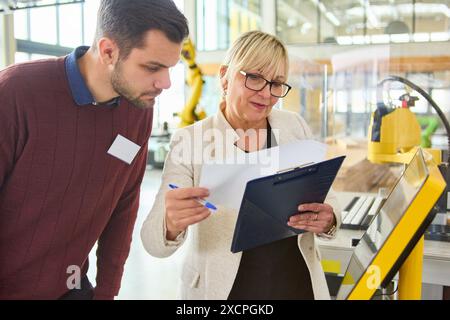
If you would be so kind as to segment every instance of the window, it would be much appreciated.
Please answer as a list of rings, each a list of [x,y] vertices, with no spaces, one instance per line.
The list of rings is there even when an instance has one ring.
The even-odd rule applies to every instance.
[[[172,69],[171,68],[170,75],[172,85],[170,89],[164,91],[157,99],[155,106],[155,127],[161,127],[164,122],[168,123],[170,127],[177,127],[179,122],[179,118],[174,118],[174,114],[182,111],[185,104],[185,68],[184,64],[180,63]]]
[[[78,46],[83,43],[83,22],[82,16],[83,10],[83,6],[78,4],[73,4],[69,5],[64,5],[57,8],[59,12],[58,24],[59,36],[59,44],[64,47],[74,48]]]
[[[317,43],[318,39],[318,22],[317,24],[318,14],[317,9],[314,3],[308,0],[286,0],[282,1],[277,1],[277,34],[285,43]]]
[[[335,103],[336,107],[336,111],[340,113],[345,113],[347,112],[348,104],[348,93],[345,91],[340,90],[336,92],[335,91],[336,99]]]
[[[432,98],[435,102],[440,108],[443,112],[448,114],[450,111],[450,88],[446,88],[448,89],[434,89],[432,92]],[[433,113],[437,113],[434,110],[433,108]]]
[[[196,4],[197,6],[196,18],[197,26],[197,48],[200,50],[226,50],[232,42],[236,40],[239,35],[250,30],[260,30],[262,22],[261,19],[261,9],[262,1],[256,0],[197,0]]]
[[[57,10],[55,6],[47,7],[29,9],[30,11],[30,41],[48,44],[52,44],[56,45],[58,42],[57,36],[56,19],[56,12]]]
[[[99,0],[87,0],[84,4],[84,45],[92,45],[95,36],[97,16],[97,12],[100,4]]]
[[[75,47],[85,43],[83,31],[85,18],[83,14],[84,5],[92,6],[100,0],[88,0],[84,3],[76,1],[58,1],[59,4],[55,4],[55,1],[42,1],[38,3],[41,5],[49,5],[40,7],[31,7],[27,9],[22,9],[14,11],[14,17],[15,37],[17,40],[17,47],[16,62],[23,62],[28,56],[28,59],[40,58],[46,56],[59,56],[67,54]],[[95,25],[96,16],[93,16]]]
[[[26,10],[19,10],[14,12],[14,30],[15,38],[18,39],[27,40],[29,39],[28,28],[28,11]]]
[[[26,62],[31,60],[31,55],[28,53],[20,52],[16,52],[15,55],[15,62],[17,63]]]
[[[281,39],[288,43],[335,43],[343,45],[360,44],[394,43],[440,41],[449,41],[450,9],[450,0],[439,1],[399,0],[379,0],[375,1],[363,0],[336,1],[330,0],[277,0],[277,32]]]

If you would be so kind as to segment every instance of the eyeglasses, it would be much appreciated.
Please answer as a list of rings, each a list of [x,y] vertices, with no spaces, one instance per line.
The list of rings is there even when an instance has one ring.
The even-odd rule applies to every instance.
[[[246,88],[255,91],[261,91],[268,85],[270,85],[270,91],[271,95],[277,98],[284,98],[288,94],[292,87],[285,83],[274,81],[270,81],[266,79],[260,75],[256,74],[247,73],[243,71],[239,72],[246,77],[245,84]]]

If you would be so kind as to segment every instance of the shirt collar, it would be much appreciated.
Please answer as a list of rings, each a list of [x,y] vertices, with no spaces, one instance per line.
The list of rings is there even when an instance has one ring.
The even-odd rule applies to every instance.
[[[80,46],[67,56],[65,62],[65,66],[67,77],[72,95],[75,102],[78,106],[94,105],[98,105],[88,88],[84,79],[80,71],[78,66],[77,61],[80,58],[88,51],[89,47],[87,46]],[[120,101],[120,97],[117,97],[107,102],[101,104],[109,106],[114,106],[118,105]]]

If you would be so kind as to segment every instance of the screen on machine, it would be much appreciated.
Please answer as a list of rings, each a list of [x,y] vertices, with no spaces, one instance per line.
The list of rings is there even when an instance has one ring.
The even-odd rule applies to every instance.
[[[427,168],[420,150],[419,150],[393,188],[390,194],[376,216],[374,217],[367,230],[356,247],[354,251],[347,269],[342,283],[336,298],[339,300],[345,300],[349,296],[356,285],[370,265],[394,229],[398,224],[410,205],[417,195],[424,184],[429,174]]]

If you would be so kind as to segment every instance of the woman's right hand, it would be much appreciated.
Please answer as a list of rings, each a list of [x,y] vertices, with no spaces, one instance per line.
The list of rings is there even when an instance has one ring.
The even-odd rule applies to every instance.
[[[167,231],[166,238],[171,241],[175,240],[177,236],[183,232],[191,225],[201,222],[210,216],[211,212],[204,206],[194,199],[197,198],[205,198],[209,196],[209,191],[204,188],[181,188],[168,191],[165,196],[166,224]]]

